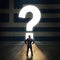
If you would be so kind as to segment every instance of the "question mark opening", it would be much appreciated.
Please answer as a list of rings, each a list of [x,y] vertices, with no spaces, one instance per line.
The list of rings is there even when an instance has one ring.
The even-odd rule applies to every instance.
[[[34,15],[33,16],[32,19],[28,22],[26,26],[26,31],[29,33],[26,33],[26,40],[28,36],[28,35],[32,35],[31,36],[33,40],[33,35],[32,30],[33,32],[33,27],[39,23],[41,16],[40,10],[35,6],[33,5],[28,5],[26,6],[25,6],[20,10],[19,15],[20,18],[25,18],[27,13],[30,12]]]

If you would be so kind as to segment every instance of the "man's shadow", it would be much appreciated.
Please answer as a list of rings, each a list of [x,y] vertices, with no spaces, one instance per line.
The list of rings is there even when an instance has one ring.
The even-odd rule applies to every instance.
[[[33,60],[33,56],[29,57],[27,55],[26,60]]]

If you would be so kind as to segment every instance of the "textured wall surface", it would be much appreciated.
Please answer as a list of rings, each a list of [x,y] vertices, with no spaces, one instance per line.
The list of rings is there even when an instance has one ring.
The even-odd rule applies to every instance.
[[[26,23],[32,18],[31,15],[32,14],[28,14],[25,19],[22,19],[18,17],[20,9],[24,6],[28,4],[32,4],[36,6],[40,9],[41,13],[41,19],[39,23],[34,27],[33,31],[34,35],[34,39],[40,41],[59,41],[60,39],[60,1],[58,0],[0,0],[0,41],[23,41],[25,39],[26,27]]]

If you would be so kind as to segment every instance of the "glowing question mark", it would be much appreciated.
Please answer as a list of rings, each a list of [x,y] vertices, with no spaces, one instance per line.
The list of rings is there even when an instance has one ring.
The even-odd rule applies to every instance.
[[[33,16],[32,19],[28,22],[26,26],[26,31],[29,33],[26,33],[26,37],[27,39],[28,35],[31,35],[32,40],[33,39],[33,35],[32,30],[33,32],[33,28],[37,23],[38,25],[39,20],[40,22],[41,14],[39,10],[36,6],[32,5],[28,5],[26,6],[25,6],[20,10],[19,15],[20,18],[25,18],[27,13],[30,12],[34,15]]]

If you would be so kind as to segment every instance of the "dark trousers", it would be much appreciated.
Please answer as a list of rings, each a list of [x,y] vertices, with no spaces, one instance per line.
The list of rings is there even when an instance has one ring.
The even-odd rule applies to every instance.
[[[27,46],[27,51],[26,55],[28,56],[29,49],[30,47],[31,55],[33,56],[32,46]]]

